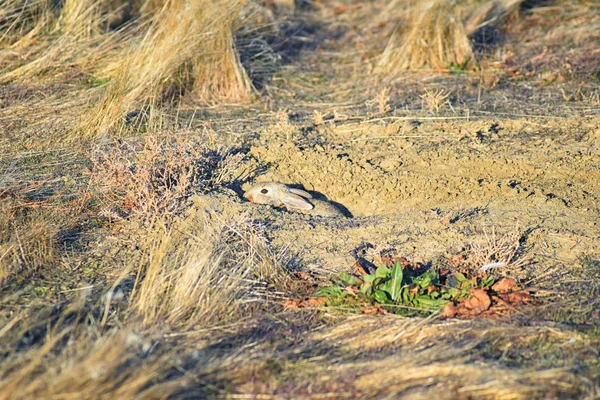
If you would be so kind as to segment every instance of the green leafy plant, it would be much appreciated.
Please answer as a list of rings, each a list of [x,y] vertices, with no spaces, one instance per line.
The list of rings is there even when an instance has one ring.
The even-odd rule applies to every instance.
[[[358,297],[370,302],[381,304],[387,311],[396,312],[402,308],[416,309],[424,311],[436,311],[451,302],[456,302],[470,297],[472,288],[489,289],[497,280],[495,276],[491,275],[482,278],[476,277],[469,278],[460,272],[448,273],[441,276],[437,270],[429,269],[422,271],[404,271],[401,262],[395,262],[391,268],[384,266],[378,267],[374,274],[368,274],[358,277],[342,271],[336,280],[329,285],[316,291],[315,296],[342,299],[347,299],[351,297]]]

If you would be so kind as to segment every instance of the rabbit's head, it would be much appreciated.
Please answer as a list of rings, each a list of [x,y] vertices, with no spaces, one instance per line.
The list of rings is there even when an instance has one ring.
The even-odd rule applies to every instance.
[[[314,206],[304,198],[313,198],[310,194],[302,190],[290,188],[281,183],[273,182],[265,182],[257,184],[244,193],[244,197],[253,203],[273,205],[273,206],[280,207],[284,206],[290,209],[312,210]]]

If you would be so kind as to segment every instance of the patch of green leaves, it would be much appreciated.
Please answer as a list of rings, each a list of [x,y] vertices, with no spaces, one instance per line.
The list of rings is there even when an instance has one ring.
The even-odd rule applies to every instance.
[[[396,262],[391,269],[385,266],[381,266],[372,274],[367,274],[359,277],[343,272],[328,286],[319,289],[314,295],[321,297],[332,297],[340,299],[359,298],[372,303],[378,303],[391,312],[397,312],[402,309],[414,309],[431,312],[438,310],[449,303],[458,301],[471,297],[471,288],[489,288],[498,280],[492,275],[482,278],[469,278],[461,272],[457,272],[441,277],[437,270],[429,269],[419,272],[411,270],[404,271],[401,262]]]

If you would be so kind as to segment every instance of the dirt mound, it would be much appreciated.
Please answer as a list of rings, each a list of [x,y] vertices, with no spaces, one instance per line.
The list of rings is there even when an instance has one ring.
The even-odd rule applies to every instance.
[[[343,126],[330,129],[328,143],[323,145],[302,146],[291,142],[274,142],[265,146],[252,147],[250,153],[269,169],[262,179],[301,184],[307,189],[321,192],[330,199],[344,205],[356,216],[378,215],[416,208],[424,209],[448,206],[479,206],[495,201],[503,203],[517,202],[522,205],[556,211],[573,207],[592,210],[600,193],[600,189],[588,175],[596,173],[590,148],[599,129],[598,121],[592,121],[583,126],[577,121],[542,125],[525,121],[487,122],[415,123],[409,134],[389,133],[399,129],[395,124],[364,124],[353,129]],[[562,132],[566,124],[574,127],[567,132]]]

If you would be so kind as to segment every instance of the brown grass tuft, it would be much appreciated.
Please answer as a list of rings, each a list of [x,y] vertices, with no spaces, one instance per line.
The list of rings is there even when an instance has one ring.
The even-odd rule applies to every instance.
[[[423,108],[427,108],[432,115],[438,115],[441,109],[448,104],[448,99],[450,94],[445,92],[444,89],[434,90],[430,90],[426,89],[424,94],[420,96],[422,100],[423,104]]]
[[[91,133],[114,128],[125,113],[132,110],[158,106],[190,92],[191,97],[202,102],[241,102],[249,99],[252,91],[252,85],[239,60],[233,41],[234,24],[244,1],[240,0],[223,0],[214,2],[174,0],[165,4],[152,18],[150,26],[142,41],[106,70],[110,82],[100,103],[89,115],[90,122],[85,122],[85,131]]]
[[[208,102],[220,101],[231,102],[244,102],[249,100],[253,90],[252,85],[245,70],[240,63],[239,56],[236,50],[233,35],[237,16],[243,3],[239,0],[235,1],[230,0],[223,2],[224,15],[209,34],[207,40],[201,42],[201,47],[197,49],[197,56],[193,61],[193,97],[201,101]]]
[[[24,2],[20,0],[7,0],[2,3],[2,8],[0,8],[0,43],[10,50],[18,49],[32,42],[40,33],[42,29],[47,27],[49,22],[53,20],[52,11],[48,1],[40,1]]]
[[[454,66],[461,68],[466,66],[473,61],[473,51],[464,26],[458,13],[457,8],[451,0],[433,0],[415,5],[410,12],[410,20],[416,21],[406,29],[400,27],[395,30],[376,68],[376,72],[395,75],[405,70],[425,68],[444,69]]]
[[[577,334],[536,327],[497,325],[488,322],[458,321],[440,323],[423,320],[396,318],[387,319],[364,316],[349,317],[339,324],[316,332],[307,336],[306,341],[333,342],[339,351],[385,354],[387,355],[358,364],[363,368],[358,378],[352,380],[355,390],[367,392],[374,398],[470,398],[525,399],[540,397],[557,396],[557,392],[571,397],[586,386],[585,380],[578,381],[577,374],[567,368],[531,368],[517,367],[507,368],[498,361],[510,351],[518,354],[527,350],[532,342],[543,343],[547,355],[563,346],[563,341]],[[355,368],[357,364],[340,362],[335,368],[327,367],[337,377],[348,376],[350,369]],[[495,356],[482,357],[482,348]],[[541,357],[538,350],[530,355],[534,358]],[[375,388],[372,382],[378,382]]]
[[[100,33],[100,24],[102,20],[101,16],[100,7],[104,1],[84,0],[65,0],[58,22],[58,27],[64,34],[73,38],[81,38],[90,37],[96,34]]]
[[[293,0],[273,0],[273,2],[277,10],[284,13],[292,13],[294,12],[296,8],[295,1]]]
[[[112,1],[67,0],[57,8],[42,1],[27,6],[12,0],[4,17],[0,11],[0,26],[7,29],[0,39],[8,47],[0,51],[0,83],[18,82],[39,84],[44,82],[63,83],[78,79],[92,86],[84,93],[79,93],[74,97],[84,99],[77,106],[90,108],[69,138],[78,138],[121,128],[127,112],[150,109],[148,127],[160,123],[158,109],[167,104],[179,101],[183,96],[204,103],[236,103],[248,101],[253,93],[253,87],[239,59],[233,36],[239,22],[239,15],[245,0],[221,0],[212,2],[179,0],[165,1],[146,0],[138,2]]]
[[[105,65],[110,53],[120,46],[123,32],[106,31],[107,19],[113,15],[107,8],[106,1],[76,0],[66,0],[61,8],[55,9],[48,3],[41,2],[37,5],[23,6],[23,11],[32,14],[29,18],[16,19],[13,24],[22,25],[21,29],[29,29],[29,32],[14,42],[10,42],[10,36],[4,39],[10,43],[10,47],[0,54],[0,64],[8,64],[8,68],[0,76],[0,83],[17,81],[30,83],[32,78],[45,78],[49,81],[56,82],[66,79],[70,80],[77,76],[89,74]]]
[[[144,324],[150,325],[160,321],[165,321],[169,327],[188,329],[194,327],[226,322],[239,315],[241,302],[237,301],[247,296],[250,287],[246,280],[257,260],[256,243],[253,232],[248,229],[249,223],[243,216],[224,219],[205,214],[190,220],[189,224],[199,224],[202,229],[196,227],[179,224],[173,229],[165,228],[161,223],[155,225],[149,238],[152,242],[149,247],[148,258],[138,270],[132,303],[132,309],[143,318]]]
[[[0,237],[0,284],[12,275],[24,271],[30,273],[46,267],[54,261],[56,254],[54,242],[58,229],[55,225],[49,222],[44,218],[43,213],[37,213],[38,217],[34,215],[28,219],[27,223],[20,223],[19,225],[11,220],[11,217],[3,213],[0,216]]]

